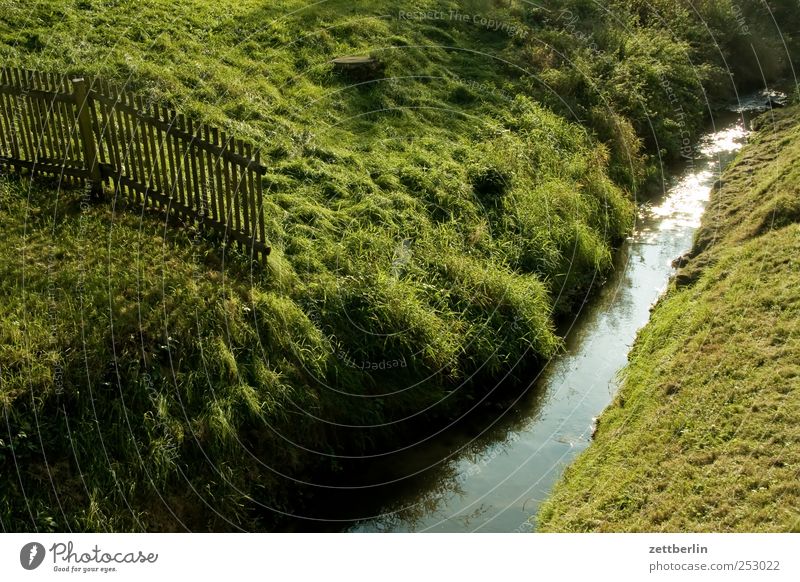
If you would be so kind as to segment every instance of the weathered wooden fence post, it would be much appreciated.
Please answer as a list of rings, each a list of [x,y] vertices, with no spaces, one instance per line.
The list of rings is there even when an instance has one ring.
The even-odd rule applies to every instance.
[[[98,156],[97,145],[95,141],[90,112],[91,103],[90,96],[85,78],[75,78],[71,80],[73,88],[73,94],[77,110],[77,118],[89,179],[92,197],[98,199],[102,198],[103,193],[102,184],[102,176]]]

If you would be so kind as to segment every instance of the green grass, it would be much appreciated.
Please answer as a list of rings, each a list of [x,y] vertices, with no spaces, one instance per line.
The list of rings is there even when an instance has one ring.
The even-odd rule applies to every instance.
[[[800,332],[800,203],[800,126],[797,106],[789,110],[760,117],[760,131],[724,176],[721,188],[715,192],[695,244],[691,260],[638,337],[617,398],[601,417],[594,444],[570,467],[539,515],[540,531],[800,531]]]
[[[560,349],[554,321],[580,303],[589,286],[611,268],[611,250],[630,229],[637,189],[659,173],[658,157],[678,155],[673,105],[661,86],[667,81],[680,97],[690,132],[702,123],[705,96],[727,94],[719,58],[700,41],[704,24],[674,1],[657,3],[683,37],[667,33],[647,10],[618,3],[610,13],[581,1],[557,5],[581,12],[580,32],[593,35],[600,50],[580,41],[567,21],[517,2],[420,2],[418,7],[489,16],[529,32],[523,37],[456,20],[404,20],[391,2],[259,2],[55,0],[37,3],[2,0],[0,4],[0,63],[48,71],[101,76],[253,142],[264,152],[267,232],[273,250],[267,269],[251,271],[243,257],[215,250],[214,243],[191,230],[163,226],[157,216],[109,206],[81,207],[80,192],[59,190],[52,182],[2,178],[0,393],[4,418],[0,422],[0,527],[12,530],[266,529],[274,525],[276,512],[301,507],[300,481],[336,467],[329,454],[357,454],[406,438],[428,422],[453,417],[507,371],[521,377]],[[335,56],[372,53],[386,64],[386,79],[357,86],[335,74],[329,62]],[[731,15],[721,9],[714,22],[723,29]],[[386,371],[363,367],[402,362]]]

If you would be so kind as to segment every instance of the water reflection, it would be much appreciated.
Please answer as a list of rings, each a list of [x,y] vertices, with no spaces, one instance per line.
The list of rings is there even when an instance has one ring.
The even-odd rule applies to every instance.
[[[647,218],[658,221],[657,228],[662,231],[698,227],[708,198],[709,188],[721,173],[723,168],[740,148],[747,134],[743,120],[739,119],[726,128],[707,135],[701,140],[697,149],[697,158],[691,162],[689,171],[681,177],[671,189],[668,196],[655,207],[648,209]],[[652,236],[652,227],[639,232],[639,236],[647,240]]]
[[[366,485],[356,490],[336,492],[336,507],[319,517],[322,527],[352,531],[528,531],[531,527],[530,520],[565,467],[589,444],[596,416],[608,405],[617,387],[617,375],[624,365],[637,331],[648,321],[650,308],[668,283],[672,260],[689,249],[713,184],[747,138],[742,116],[732,115],[699,143],[694,159],[689,161],[662,199],[642,208],[635,232],[621,248],[615,262],[618,267],[589,306],[580,313],[566,333],[566,353],[551,361],[535,380],[531,388],[503,407],[481,411],[427,443],[347,471]]]

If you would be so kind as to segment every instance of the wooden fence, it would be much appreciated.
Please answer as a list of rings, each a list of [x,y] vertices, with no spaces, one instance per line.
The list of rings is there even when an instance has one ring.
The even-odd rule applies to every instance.
[[[59,177],[67,183],[88,185],[96,197],[103,197],[103,184],[113,183],[117,195],[130,202],[163,211],[184,221],[218,233],[225,244],[234,243],[262,260],[269,254],[264,226],[262,176],[267,170],[260,162],[260,153],[247,144],[205,124],[195,124],[184,116],[115,88],[102,80],[75,78],[11,68],[0,68],[0,163],[16,170]]]

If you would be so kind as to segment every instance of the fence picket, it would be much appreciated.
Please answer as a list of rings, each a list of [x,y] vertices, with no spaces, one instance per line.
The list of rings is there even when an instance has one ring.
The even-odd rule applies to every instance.
[[[147,189],[150,177],[148,167],[148,161],[144,151],[144,123],[140,115],[130,115],[133,128],[134,149],[138,164],[139,178],[137,181]],[[128,105],[136,109],[136,97],[130,94],[127,97]]]
[[[189,131],[192,136],[192,146],[190,149],[190,166],[194,195],[196,215],[201,225],[205,220],[207,212],[205,198],[203,194],[203,189],[198,177],[198,155],[203,151],[196,147],[195,142],[199,137],[200,132],[200,128],[195,129],[190,118],[188,122]]]
[[[209,222],[213,220],[213,213],[211,201],[211,191],[206,176],[208,157],[206,150],[198,149],[198,158],[199,177],[202,197],[206,215],[205,218]],[[198,134],[201,140],[208,140],[207,128],[207,124],[202,124],[198,130]]]
[[[125,129],[122,112],[120,108],[115,105],[120,101],[116,91],[113,91],[112,95],[115,104],[111,109],[111,114],[114,118],[114,126],[116,130],[117,145],[119,152],[118,164],[116,168],[117,172],[117,187],[122,195],[125,193],[126,187],[122,178],[128,174],[128,141]]]
[[[127,172],[128,157],[127,152],[127,138],[125,132],[121,109],[115,105],[119,102],[119,96],[114,88],[110,87],[110,97],[113,104],[109,109],[109,113],[113,118],[112,125],[115,131],[115,144],[117,149],[116,182],[117,187],[122,192],[125,188],[121,179]]]
[[[31,109],[38,137],[37,150],[40,158],[52,159],[53,155],[49,148],[46,121],[46,108],[40,99],[31,99]],[[37,72],[31,72],[30,77],[30,82],[32,90],[40,90],[39,82],[39,77]]]
[[[112,140],[107,136],[110,136],[110,129],[106,106],[102,101],[98,101],[97,106],[97,135],[98,149],[103,152],[102,158],[106,168],[111,167],[115,167],[115,159],[113,151]],[[101,79],[94,88],[95,95],[103,94],[104,85]],[[109,178],[104,172],[104,181]]]
[[[35,157],[32,145],[32,134],[27,122],[26,116],[24,112],[24,106],[26,90],[26,86],[21,77],[19,69],[13,68],[11,72],[14,80],[14,84],[23,91],[15,98],[15,107],[13,114],[17,123],[19,124],[23,140],[22,152],[25,159],[29,161],[35,162]]]
[[[185,193],[185,206],[189,208],[196,208],[194,201],[193,185],[191,181],[191,174],[190,170],[192,142],[188,142],[183,139],[179,139],[183,147],[182,152],[182,161],[181,159],[183,182],[183,189]],[[182,128],[191,134],[191,125],[187,124],[187,120],[183,114],[177,114]]]
[[[49,103],[40,99],[31,99],[35,116],[37,121],[38,131],[40,132],[39,139],[39,146],[40,158],[47,160],[55,160],[56,158],[52,148],[52,144],[49,133],[48,122],[48,116]],[[33,78],[34,80],[33,85],[36,90],[41,90],[38,74],[34,73]]]
[[[55,128],[53,122],[55,98],[49,98],[47,99],[35,99],[38,103],[41,116],[41,124],[43,132],[44,153],[44,157],[49,159],[54,165],[59,163],[58,141],[55,136],[54,132]],[[49,75],[36,71],[38,72],[34,72],[35,85],[39,91],[49,94],[53,94],[49,81]]]
[[[90,109],[91,124],[95,134],[96,152],[98,159],[98,163],[104,165],[108,165],[109,162],[108,155],[101,139],[102,127],[102,107],[96,107],[92,106]],[[99,83],[97,80],[93,80],[89,90],[95,92]]]
[[[55,120],[55,109],[56,99],[54,97],[43,101],[45,115],[44,124],[46,129],[49,152],[49,156],[55,164],[60,162],[60,152],[59,141],[56,133]],[[39,73],[39,80],[42,90],[48,93],[55,95],[55,90],[51,82],[52,80],[49,75]]]
[[[259,222],[258,237],[260,244],[261,257],[265,260],[268,253],[270,248],[265,245],[267,240],[265,230],[265,210],[263,204],[263,182],[261,176],[257,175],[255,178],[257,195],[257,214]],[[256,152],[255,162],[258,167],[260,167],[261,157],[261,152],[259,147]]]
[[[167,152],[167,161],[169,169],[169,191],[166,193],[169,199],[171,205],[176,196],[177,182],[177,177],[175,161],[175,157],[173,149],[173,141],[168,131],[164,131],[164,140]],[[169,114],[166,108],[161,108],[161,114],[162,120],[168,124],[168,127],[171,127],[173,122],[170,118]]]
[[[224,241],[227,247],[231,238],[231,232],[234,218],[233,211],[233,193],[230,166],[228,158],[222,155],[220,160],[223,170],[225,198],[225,219],[224,221],[226,225]],[[223,152],[230,146],[225,132],[220,132],[220,139],[221,145]]]
[[[36,90],[33,80],[33,73],[30,71],[23,71],[26,85],[29,90],[26,94],[26,112],[29,124],[33,132],[32,138],[33,150],[33,156],[39,162],[43,156],[43,129],[41,123],[38,105],[38,100],[33,99],[29,91]]]
[[[166,146],[165,142],[166,138],[160,126],[154,126],[155,131],[156,145],[159,157],[160,193],[163,198],[161,202],[157,202],[155,206],[159,207],[165,204],[164,200],[168,198],[170,194],[171,185],[169,179],[169,170],[167,164],[165,152]],[[157,105],[153,104],[151,108],[151,113],[155,119],[159,119],[159,113]]]
[[[11,132],[11,148],[12,156],[17,159],[21,159],[20,146],[20,140],[19,131],[14,114],[15,108],[14,109],[15,99],[11,94],[7,94],[2,96],[4,97],[3,108],[6,119]],[[10,86],[14,85],[10,70],[4,69],[4,82]],[[21,169],[21,166],[16,167]]]
[[[137,166],[138,162],[134,149],[135,139],[132,128],[131,117],[125,109],[120,108],[120,112],[122,116],[124,127],[126,143],[126,168],[128,176],[132,181],[137,182],[140,178]],[[120,95],[120,101],[124,106],[125,102],[125,94],[123,91]]]
[[[108,137],[110,163],[113,169],[117,169],[122,167],[122,163],[119,146],[119,141],[114,112],[111,106],[106,102],[101,102],[101,107],[104,113],[107,132],[105,133]],[[107,83],[103,82],[101,86],[101,92],[111,100],[112,95]]]
[[[241,211],[240,198],[241,182],[239,174],[239,169],[238,165],[231,162],[230,164],[231,168],[233,202],[234,204],[234,230],[238,232],[241,230]],[[237,152],[237,141],[235,138],[231,138],[230,144],[233,151]]]
[[[149,183],[149,174],[146,162],[146,157],[143,152],[142,127],[141,119],[137,116],[129,115],[133,129],[132,135],[134,147],[134,152],[137,163],[138,180],[134,180],[144,189],[138,191],[137,201],[143,204],[147,204],[147,194]],[[134,101],[134,97],[130,94],[128,97],[129,105],[133,105]]]
[[[170,133],[170,141],[172,142],[175,177],[173,192],[173,206],[176,202],[182,216],[186,216],[183,210],[186,206],[185,199],[185,193],[183,189],[182,164],[183,154],[180,141],[176,133]],[[180,130],[179,121],[176,113],[172,110],[167,110],[167,118],[172,128],[176,130]]]
[[[13,130],[9,125],[6,115],[5,94],[4,92],[0,92],[0,116],[0,148],[2,148],[0,155],[8,157],[14,157],[12,142]],[[0,67],[0,85],[6,85],[5,74],[5,69]]]
[[[216,188],[215,192],[216,196],[217,212],[216,214],[218,223],[223,227],[226,223],[225,191],[223,185],[223,172],[221,164],[223,157],[220,155],[214,159],[212,168],[216,183]],[[217,128],[212,128],[211,132],[214,146],[221,147],[221,142],[219,138],[219,133]]]
[[[258,227],[257,204],[257,193],[255,185],[256,177],[254,172],[247,171],[248,185],[248,196],[246,200],[250,208],[250,227],[248,231],[250,238],[250,245],[252,250],[252,254],[254,258],[258,256],[255,247],[255,242],[259,240]],[[245,155],[252,159],[252,145],[247,143],[245,147]]]
[[[249,206],[250,193],[248,177],[249,172],[242,168],[240,168],[240,178],[241,186],[240,191],[243,195],[240,196],[241,201],[240,202],[242,210],[242,218],[243,232],[250,233],[250,220],[249,215],[250,211]],[[240,140],[238,140],[237,148],[240,155],[245,156],[245,148],[244,143]]]
[[[54,129],[58,145],[57,154],[57,158],[64,166],[71,167],[78,167],[71,155],[69,133],[66,127],[67,123],[64,113],[64,104],[56,100],[53,104]]]
[[[21,109],[20,115],[24,122],[28,136],[28,154],[33,162],[39,161],[39,151],[38,142],[39,132],[34,120],[32,111],[33,105],[29,95],[31,89],[29,80],[28,71],[22,70],[17,70],[20,77],[20,83],[24,88],[24,92],[20,101]]]
[[[68,154],[68,144],[67,137],[64,130],[64,121],[61,104],[58,100],[52,100],[52,107],[53,129],[57,146],[56,151],[56,157],[63,165],[70,165],[71,161]],[[53,82],[53,90],[58,92],[58,85]]]
[[[146,138],[145,146],[147,150],[148,154],[150,170],[150,176],[149,178],[151,187],[158,192],[162,190],[160,182],[160,176],[156,144],[154,137],[154,129],[151,123],[145,124]],[[148,102],[140,99],[140,105],[144,113],[149,116],[150,114],[150,106]]]

